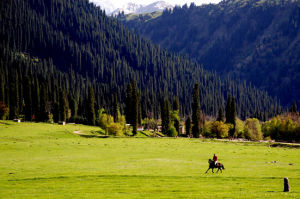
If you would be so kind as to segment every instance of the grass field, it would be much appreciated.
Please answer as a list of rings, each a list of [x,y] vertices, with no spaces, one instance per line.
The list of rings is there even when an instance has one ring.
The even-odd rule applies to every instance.
[[[72,134],[73,131],[99,131],[99,128],[79,125],[70,125],[62,126],[50,124],[34,123],[14,123],[0,120],[0,198],[242,198],[300,198],[300,149],[278,147],[274,148],[264,143],[237,143],[199,139],[171,138],[85,138]],[[204,174],[208,166],[207,160],[212,157],[215,152],[226,169],[222,174]],[[283,177],[289,177],[291,192],[283,193]]]

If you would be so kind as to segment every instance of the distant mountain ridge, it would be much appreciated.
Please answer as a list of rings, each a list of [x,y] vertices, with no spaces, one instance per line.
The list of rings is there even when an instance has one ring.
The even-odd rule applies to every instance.
[[[139,14],[150,13],[159,11],[163,11],[165,9],[173,9],[174,7],[174,6],[164,1],[158,1],[148,5],[144,5],[140,4],[132,3],[131,2],[125,5],[121,8],[119,8],[115,10],[110,14],[113,15],[117,15],[120,13],[129,14],[134,13]]]
[[[229,75],[235,78],[245,80],[262,89],[266,90],[274,96],[278,96],[285,105],[290,106],[294,100],[300,105],[300,0],[225,0],[217,4],[211,4],[200,6],[191,5],[191,6],[176,7],[171,11],[164,11],[159,17],[147,17],[142,15],[130,18],[122,15],[119,19],[128,27],[134,29],[136,33],[172,51],[188,55],[207,69],[215,71],[225,77]]]

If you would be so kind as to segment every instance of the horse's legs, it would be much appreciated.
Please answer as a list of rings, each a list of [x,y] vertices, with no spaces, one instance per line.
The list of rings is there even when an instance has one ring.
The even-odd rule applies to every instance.
[[[213,172],[214,168],[212,168],[212,173],[214,173],[214,170]]]
[[[208,172],[210,168],[209,167],[205,173],[207,173]]]

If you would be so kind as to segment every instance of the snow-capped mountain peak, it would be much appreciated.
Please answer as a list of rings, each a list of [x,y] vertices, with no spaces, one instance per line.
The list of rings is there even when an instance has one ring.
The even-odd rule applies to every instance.
[[[148,5],[144,5],[133,3],[129,3],[121,7],[112,12],[112,15],[116,15],[119,13],[124,12],[124,14],[136,13],[138,14],[155,12],[156,11],[162,11],[165,9],[172,9],[174,6],[164,1],[158,1]]]

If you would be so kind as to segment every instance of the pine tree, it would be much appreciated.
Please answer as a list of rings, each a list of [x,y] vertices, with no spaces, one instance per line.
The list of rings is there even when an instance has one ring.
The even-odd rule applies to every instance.
[[[139,103],[138,108],[138,124],[141,125],[142,123],[142,109],[141,104],[139,99],[138,102],[139,100],[138,105]]]
[[[47,87],[44,83],[41,87],[40,102],[40,120],[43,121],[47,121],[49,119],[48,116],[49,111],[48,100],[48,92]]]
[[[24,92],[24,96],[25,112],[25,120],[30,121],[32,121],[32,96],[31,92],[32,86],[30,77],[26,76],[24,80],[24,90],[27,92]]]
[[[191,137],[191,121],[190,117],[188,117],[185,123],[186,131],[186,136]]]
[[[225,110],[226,114],[225,112],[226,116],[226,123],[231,123],[231,117],[232,113],[231,112],[232,108],[231,107],[232,103],[231,100],[231,96],[229,95],[228,97],[226,106]]]
[[[179,136],[180,125],[179,116],[179,101],[178,97],[175,97],[173,101],[173,114],[176,114],[173,117],[174,127],[176,130]]]
[[[224,113],[222,108],[219,108],[217,119],[217,121],[220,121],[224,122]]]
[[[4,103],[5,101],[5,90],[4,83],[4,79],[3,75],[0,75],[0,101]]]
[[[179,112],[180,104],[179,106],[179,101],[178,97],[175,97],[173,101],[173,110],[178,110]]]
[[[292,106],[289,111],[291,113],[297,113],[297,106],[296,101],[294,101]]]
[[[129,84],[127,85],[126,94],[125,109],[125,113],[126,121],[128,124],[132,124],[132,106],[131,108],[132,104],[131,105],[132,97],[132,88],[131,84]]]
[[[236,109],[236,103],[235,98],[232,98],[231,103],[231,109],[230,113],[231,113],[230,119],[230,123],[233,124],[233,128],[230,130],[230,134],[231,138],[233,136],[235,132],[236,122],[236,114],[237,116]]]
[[[170,104],[168,99],[163,99],[161,102],[161,114],[162,128],[162,132],[163,134],[167,134],[167,132],[170,128]]]
[[[118,122],[118,116],[119,112],[117,95],[115,92],[113,95],[113,114],[114,122]]]
[[[59,95],[59,121],[66,121],[66,99],[65,92],[62,90],[60,90]]]
[[[201,130],[201,115],[200,104],[199,89],[199,85],[200,84],[196,83],[194,89],[193,95],[192,112],[192,122],[193,126],[192,127],[192,131],[193,137],[198,138],[200,136]]]
[[[87,107],[88,105],[87,110],[87,119],[89,124],[91,125],[95,125],[96,116],[95,115],[95,99],[94,90],[92,86],[90,86],[88,92],[88,102]]]
[[[131,100],[132,116],[132,123],[133,131],[133,135],[136,135],[137,133],[138,117],[138,112],[139,102],[137,90],[136,80],[133,80],[132,83],[132,95]]]

